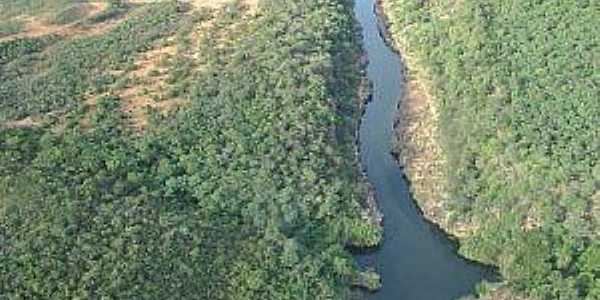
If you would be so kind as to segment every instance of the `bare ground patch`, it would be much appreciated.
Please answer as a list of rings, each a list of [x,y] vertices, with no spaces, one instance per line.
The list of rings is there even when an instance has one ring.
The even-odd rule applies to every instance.
[[[164,47],[160,47],[145,53],[141,59],[136,62],[136,69],[130,74],[134,83],[119,91],[117,94],[123,101],[122,108],[125,113],[130,116],[131,123],[133,127],[141,130],[147,126],[147,108],[157,109],[163,111],[176,107],[185,103],[186,101],[182,99],[165,99],[165,94],[168,88],[166,82],[168,74],[168,68],[160,64],[165,60],[170,58],[176,54],[178,48],[174,45],[169,45]]]
[[[24,128],[36,127],[40,125],[41,125],[42,121],[41,118],[35,118],[31,116],[27,117],[19,120],[11,121],[4,123],[2,126],[3,129]]]
[[[221,48],[226,47],[240,34],[243,24],[247,22],[253,13],[248,5],[242,4],[241,18],[235,22],[221,24],[219,17],[224,12],[223,6],[234,1],[222,0],[214,1],[198,1],[187,15],[193,21],[192,12],[196,11],[200,12],[207,9],[210,17],[198,19],[186,25],[190,30],[184,30],[185,34],[182,36],[178,33],[158,43],[154,48],[140,55],[130,71],[108,71],[125,80],[126,84],[120,87],[116,87],[108,93],[121,98],[121,110],[128,117],[129,125],[137,131],[143,131],[148,126],[150,109],[165,113],[190,103],[186,96],[172,94],[173,82],[170,77],[177,67],[175,62],[186,62],[192,73],[201,70],[206,62],[206,54],[200,45],[209,41],[210,47]],[[96,106],[95,99],[103,95],[91,95],[86,101],[87,112],[80,122],[82,128],[90,128],[90,121]],[[138,5],[146,1],[130,1],[131,4]],[[188,42],[182,42],[183,38]]]
[[[148,109],[156,109],[162,112],[166,112],[187,103],[189,101],[180,98],[166,99],[166,94],[168,87],[165,82],[168,75],[168,67],[163,65],[164,60],[168,59],[174,55],[178,49],[172,43],[165,46],[160,46],[141,55],[139,59],[135,64],[135,68],[126,74],[117,72],[129,81],[125,86],[100,95],[87,95],[85,102],[86,112],[79,122],[81,129],[91,129],[91,119],[96,109],[98,99],[104,96],[113,95],[117,96],[121,101],[121,110],[128,118],[131,127],[139,131],[143,131],[148,126]]]
[[[253,14],[248,4],[243,4],[242,18],[237,22],[228,23],[224,26],[218,22],[223,6],[233,2],[228,0],[217,0],[213,1],[195,1],[194,7],[199,10],[208,8],[212,10],[211,17],[191,25],[193,29],[188,32],[185,38],[189,41],[189,45],[177,43],[175,36],[169,38],[156,48],[143,54],[135,64],[135,69],[129,74],[132,84],[121,90],[116,94],[122,99],[122,111],[129,116],[132,127],[142,131],[148,124],[148,109],[154,109],[160,112],[166,112],[189,103],[190,101],[179,96],[170,96],[169,91],[171,86],[168,82],[170,72],[174,72],[174,60],[185,61],[190,64],[193,72],[202,70],[206,58],[199,44],[210,40],[212,46],[217,48],[226,47],[235,39],[244,23],[248,21],[245,17]]]
[[[205,8],[217,9],[229,4],[235,3],[237,0],[188,0],[186,1],[182,1],[183,3],[187,3],[191,5],[196,9]],[[241,4],[248,6],[251,10],[255,10],[258,4],[258,0],[240,0]],[[127,2],[134,4],[142,4],[156,2],[151,0],[130,0]]]
[[[55,120],[63,117],[66,111],[64,110],[55,110],[57,111],[52,111],[45,114],[32,116],[28,116],[24,118],[5,122],[2,124],[0,124],[0,129],[28,128],[39,127],[47,124],[51,122],[51,120]]]
[[[122,21],[122,18],[109,20],[91,25],[85,25],[81,22],[77,22],[68,24],[54,24],[45,17],[43,16],[20,16],[15,19],[24,23],[24,30],[19,33],[0,38],[0,42],[20,38],[31,38],[49,35],[69,36],[84,35],[96,35],[106,32]],[[92,17],[99,14],[109,6],[106,2],[89,2],[80,4],[82,6],[81,9],[85,11],[86,18]]]
[[[251,6],[245,3],[241,4],[241,9],[242,18],[235,22],[219,22],[219,16],[225,12],[224,5],[236,2],[227,0],[216,0],[214,1],[195,1],[192,11],[199,11],[208,8],[211,16],[193,24],[186,37],[190,42],[190,46],[184,47],[176,41],[176,36],[172,36],[158,44],[155,48],[140,55],[130,71],[106,71],[127,82],[120,86],[116,86],[106,93],[86,96],[83,104],[86,110],[79,122],[80,128],[89,130],[92,126],[91,121],[96,109],[98,99],[104,96],[113,95],[121,99],[121,110],[126,115],[132,128],[142,131],[148,126],[149,110],[157,110],[164,113],[190,102],[182,97],[169,95],[171,87],[168,79],[173,67],[171,63],[175,58],[191,62],[194,70],[200,70],[206,58],[199,44],[207,40],[211,40],[211,45],[218,48],[225,47],[231,42],[232,36],[238,36],[243,23],[252,15]],[[27,17],[27,29],[18,36],[40,36],[48,34],[68,35],[100,33],[116,22],[112,21],[93,28],[84,28],[80,24],[64,25],[54,25],[39,17]],[[32,116],[21,120],[11,121],[1,125],[4,127],[26,127],[39,126],[45,124],[45,117]],[[102,12],[107,6],[102,2],[92,2],[87,10],[88,17]],[[58,124],[55,129],[60,132],[64,124]],[[144,1],[129,1],[134,5]]]
[[[417,58],[412,56],[409,43],[403,39],[401,34],[386,35],[386,40],[391,46],[401,52],[405,65],[412,67],[409,71],[410,77],[405,87],[405,94],[399,105],[399,111],[395,125],[396,137],[394,151],[399,162],[403,167],[411,186],[411,192],[426,218],[439,226],[445,231],[459,238],[465,238],[477,230],[479,226],[470,220],[456,220],[449,208],[449,198],[447,187],[446,160],[440,144],[439,119],[439,112],[436,101],[429,91],[430,83]],[[384,17],[391,8],[389,1],[379,1],[377,8]]]
[[[505,286],[500,286],[481,298],[478,299],[481,300],[534,300],[530,298],[526,298],[521,295],[518,295],[509,288]]]
[[[459,236],[466,236],[471,229],[465,224],[451,224],[446,207],[446,196],[444,173],[445,162],[442,150],[438,142],[439,136],[437,125],[437,113],[434,104],[423,85],[417,80],[407,81],[405,98],[400,102],[399,114],[396,126],[397,138],[395,147],[401,165],[405,167],[405,172],[411,183],[411,189],[423,212],[427,218],[439,224],[446,229],[451,229],[452,234]]]

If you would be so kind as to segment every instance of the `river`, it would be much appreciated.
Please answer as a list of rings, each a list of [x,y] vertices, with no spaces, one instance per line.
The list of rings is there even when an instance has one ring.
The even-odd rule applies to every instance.
[[[401,58],[388,47],[379,33],[379,20],[374,12],[375,0],[356,0],[355,13],[363,31],[363,46],[369,60],[367,72],[370,80],[373,84],[372,102],[367,105],[360,129],[360,149],[362,166],[366,170],[369,181],[375,189],[377,201],[384,216],[384,242],[374,253],[359,256],[361,263],[372,264],[382,277],[383,288],[377,292],[368,295],[368,299],[403,300],[450,300],[469,294],[485,276],[486,271],[458,256],[456,250],[446,236],[425,220],[412,200],[408,187],[402,172],[391,154],[394,135],[393,125],[397,110],[397,105],[403,93],[404,78],[402,73],[403,67]]]

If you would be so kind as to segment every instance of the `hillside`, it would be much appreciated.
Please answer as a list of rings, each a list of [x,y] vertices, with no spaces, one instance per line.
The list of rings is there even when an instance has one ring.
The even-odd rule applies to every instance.
[[[367,192],[358,175],[353,136],[358,115],[360,75],[358,61],[360,51],[350,0],[204,2],[150,1],[115,1],[99,2],[12,0],[0,4],[0,65],[0,299],[122,298],[127,299],[338,299],[350,297],[352,285],[368,279],[357,267],[346,246],[373,246],[382,237],[379,227],[364,218],[362,204]]]
[[[505,280],[504,291],[495,291],[498,300],[508,288],[515,294],[536,299],[600,299],[600,147],[600,95],[599,52],[600,4],[596,1],[442,1],[384,0],[383,5],[388,17],[394,39],[406,59],[410,81],[407,99],[403,105],[404,116],[400,116],[398,154],[407,167],[418,199],[428,216],[461,239],[461,252],[471,258],[497,266]]]

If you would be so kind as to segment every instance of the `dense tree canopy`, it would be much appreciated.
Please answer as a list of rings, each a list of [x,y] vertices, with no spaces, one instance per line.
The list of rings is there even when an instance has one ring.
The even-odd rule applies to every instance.
[[[0,122],[62,109],[65,116],[35,127],[7,127],[0,130],[0,298],[81,298],[216,299],[338,299],[346,297],[359,272],[345,247],[350,243],[375,244],[382,234],[361,218],[360,202],[365,193],[358,179],[352,135],[357,115],[358,47],[351,0],[262,1],[256,15],[242,14],[243,8],[229,5],[216,17],[204,38],[179,40],[181,49],[200,47],[203,59],[202,66],[187,65],[182,58],[169,66],[174,93],[190,103],[168,113],[150,111],[149,125],[142,133],[131,128],[119,96],[118,72],[162,39],[173,34],[185,35],[187,31],[177,26],[204,19],[186,12],[175,2],[148,5],[113,30],[103,35],[61,41],[44,51],[46,43],[37,40],[0,43],[0,49],[16,49],[20,54],[6,56],[0,79]],[[81,98],[91,93],[100,95],[93,109],[85,106]],[[227,25],[237,30],[224,41],[215,39]],[[28,65],[21,55],[40,61],[38,67]],[[89,117],[89,126],[81,127],[81,120]]]
[[[600,3],[596,1],[434,1],[392,0],[390,12],[393,31],[413,59],[413,69],[423,68],[440,111],[441,143],[448,161],[448,179],[454,211],[459,218],[475,226],[475,233],[464,241],[462,251],[470,256],[499,266],[502,273],[515,289],[542,299],[598,299],[600,284],[597,241],[600,230],[600,129],[600,83],[598,60],[599,47],[597,29],[600,25]]]

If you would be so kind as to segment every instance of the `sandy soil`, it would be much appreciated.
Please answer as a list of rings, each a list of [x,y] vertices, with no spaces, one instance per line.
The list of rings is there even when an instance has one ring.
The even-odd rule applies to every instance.
[[[87,35],[95,35],[103,33],[114,27],[121,20],[111,20],[91,26],[84,26],[77,22],[75,23],[62,25],[49,23],[43,16],[20,16],[16,19],[24,21],[24,30],[20,33],[0,38],[0,42],[20,38],[30,38],[43,36],[52,34],[62,36]],[[107,8],[108,4],[104,2],[91,2],[82,4],[86,17],[90,17],[98,14]]]
[[[40,125],[41,121],[42,120],[35,119],[30,116],[19,120],[11,121],[4,123],[1,128],[5,128],[9,129],[14,128],[25,128],[32,127]]]
[[[138,79],[138,82],[118,92],[118,96],[123,100],[122,107],[123,111],[130,116],[131,125],[136,129],[143,130],[147,125],[147,108],[157,109],[161,111],[167,111],[171,109],[187,103],[186,100],[177,98],[173,99],[155,100],[157,98],[162,98],[165,90],[168,90],[165,82],[168,75],[168,70],[160,65],[161,61],[169,58],[175,55],[177,51],[176,45],[169,45],[164,47],[160,47],[147,52],[136,62],[136,69],[129,74],[134,79]]]
[[[234,0],[188,0],[183,2],[189,3],[197,8],[213,8],[215,9],[234,2]],[[246,5],[251,9],[257,8],[258,0],[242,0],[242,3]],[[129,0],[129,3],[140,4],[157,2],[152,0]]]

